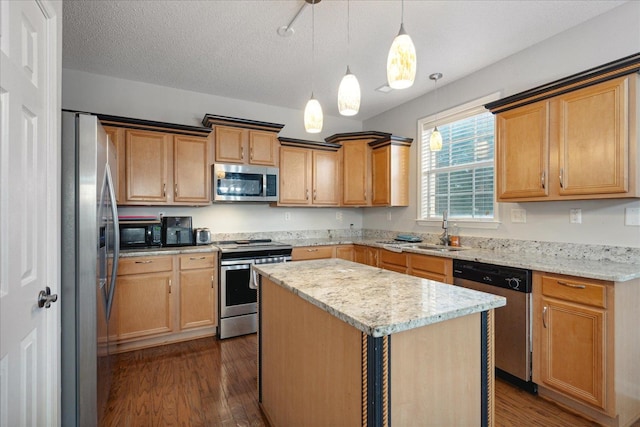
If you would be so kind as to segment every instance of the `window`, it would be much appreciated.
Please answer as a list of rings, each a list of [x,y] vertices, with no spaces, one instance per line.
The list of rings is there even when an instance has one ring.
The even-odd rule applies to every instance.
[[[482,106],[490,100],[484,99],[438,115],[437,122],[434,117],[419,121],[419,133],[421,141],[419,220],[441,220],[443,211],[447,211],[450,220],[488,222],[496,221],[496,208],[494,200],[494,116]],[[444,141],[441,151],[432,152],[429,147],[430,136],[436,123]]]

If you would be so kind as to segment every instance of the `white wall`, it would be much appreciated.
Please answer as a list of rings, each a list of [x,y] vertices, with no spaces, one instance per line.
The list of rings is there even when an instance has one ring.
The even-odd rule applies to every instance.
[[[201,121],[206,113],[284,124],[279,136],[318,141],[336,133],[362,131],[361,121],[337,117],[325,116],[322,134],[311,136],[304,131],[302,111],[249,102],[105,76],[67,69],[63,69],[62,84],[62,108],[195,126],[202,126]],[[306,208],[272,208],[265,204],[237,204],[218,204],[207,207],[193,208],[138,207],[121,209],[121,214],[157,214],[162,211],[169,215],[192,215],[195,227],[208,227],[214,232],[237,232],[348,229],[352,223],[355,229],[362,228],[362,209]],[[291,217],[289,221],[284,220],[285,212],[289,212]],[[335,219],[338,212],[342,213],[342,220]]]
[[[412,101],[364,122],[364,129],[382,130],[415,139],[411,149],[412,162],[410,176],[411,206],[407,208],[383,209],[369,209],[364,212],[363,227],[367,228],[419,232],[440,232],[439,224],[430,227],[418,225],[415,221],[417,214],[417,120],[424,117],[499,91],[502,98],[635,53],[640,52],[640,1],[631,1],[603,15],[529,48],[446,86],[446,75],[438,87],[437,106],[433,91]],[[623,225],[625,208],[640,208],[640,200],[612,200],[606,201],[540,202],[515,204],[505,203],[499,204],[499,215],[502,222],[497,229],[462,229],[461,234],[478,236],[546,241],[640,247],[640,227]],[[527,224],[510,223],[511,208],[526,208]],[[572,207],[582,209],[583,224],[569,224],[569,211]],[[426,73],[439,71],[435,63]],[[389,212],[393,213],[390,221],[386,218]]]

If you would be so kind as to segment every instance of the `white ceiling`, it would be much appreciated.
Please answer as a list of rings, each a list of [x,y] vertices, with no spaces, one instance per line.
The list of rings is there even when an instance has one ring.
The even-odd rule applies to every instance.
[[[304,0],[259,0],[205,1],[171,0],[163,1],[65,0],[63,4],[63,67],[153,84],[301,110],[310,96],[312,83],[311,32],[312,6],[306,6],[293,25],[295,32],[291,37],[283,38],[276,33],[278,28],[289,23],[304,4]],[[337,116],[337,88],[348,64],[359,80],[362,91],[361,110],[355,119],[364,120],[432,90],[433,84],[427,76],[435,71],[445,74],[437,85],[442,86],[616,7],[626,1],[571,0],[433,1],[405,0],[404,5],[404,26],[416,46],[418,65],[416,82],[411,88],[384,94],[374,90],[386,82],[386,60],[389,47],[400,26],[402,4],[401,0],[350,0],[350,55],[347,51],[347,0],[324,0],[315,5],[315,54],[314,91],[326,114]]]

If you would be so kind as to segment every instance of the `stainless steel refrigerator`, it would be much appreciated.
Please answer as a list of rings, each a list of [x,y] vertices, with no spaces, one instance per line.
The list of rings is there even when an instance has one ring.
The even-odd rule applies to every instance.
[[[62,280],[61,295],[62,313],[61,317],[62,413],[62,426],[96,426],[104,413],[111,385],[112,367],[110,340],[115,313],[112,309],[116,292],[116,280],[119,252],[119,231],[113,172],[116,167],[116,151],[95,115],[62,111],[62,152],[61,165],[62,175],[61,268]]]

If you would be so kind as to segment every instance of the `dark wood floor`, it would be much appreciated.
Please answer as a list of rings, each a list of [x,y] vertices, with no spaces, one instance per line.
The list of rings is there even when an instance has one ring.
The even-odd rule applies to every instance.
[[[210,338],[125,353],[117,356],[114,361],[115,369],[107,415],[102,426],[126,427],[155,426],[267,426],[257,404],[256,377],[256,335],[250,335],[220,341]],[[514,387],[497,379],[496,384],[496,427],[509,426],[542,426],[546,427],[593,426],[598,425],[565,411],[558,406]],[[640,427],[640,423],[633,424]]]

